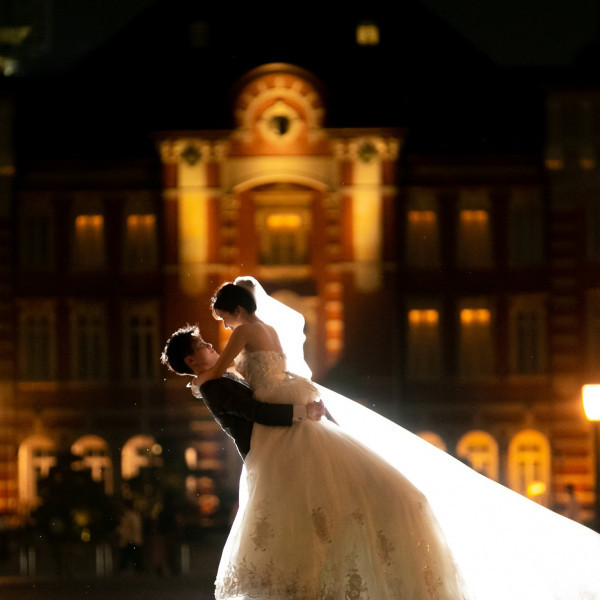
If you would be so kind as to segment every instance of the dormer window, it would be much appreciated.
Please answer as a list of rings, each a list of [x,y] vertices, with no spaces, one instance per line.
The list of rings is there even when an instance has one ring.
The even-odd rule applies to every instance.
[[[365,46],[375,46],[379,44],[380,40],[380,34],[378,25],[373,21],[363,21],[358,24],[356,30],[356,40],[358,45]]]

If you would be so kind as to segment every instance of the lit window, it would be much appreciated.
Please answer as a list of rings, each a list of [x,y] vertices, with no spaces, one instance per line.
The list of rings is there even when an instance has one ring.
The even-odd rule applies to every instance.
[[[157,306],[153,303],[130,304],[125,308],[123,336],[124,335],[125,368],[125,378],[132,380],[154,380],[158,374],[158,362],[156,358],[159,354]]]
[[[107,373],[107,330],[106,313],[103,306],[89,303],[83,303],[72,306],[71,321],[72,375],[74,379],[83,380],[100,380],[105,378]]]
[[[545,313],[544,299],[540,297],[524,297],[513,299],[510,310],[510,355],[511,371],[516,374],[523,375],[529,375],[540,374],[544,372],[546,363],[545,356],[546,352],[545,343],[546,311]]]
[[[556,171],[564,169],[564,162],[562,158],[547,157],[545,160],[545,164],[547,169],[552,171]]]
[[[422,267],[434,267],[439,265],[439,243],[438,220],[435,210],[409,210],[407,217],[407,225],[406,248],[407,263],[409,266]]]
[[[491,266],[492,254],[489,191],[484,188],[468,188],[461,190],[458,206],[458,229],[457,233],[458,249],[457,256],[459,266],[466,268],[486,268]]]
[[[41,301],[37,303],[22,303],[19,318],[19,374],[21,379],[35,381],[51,380],[55,378],[56,351],[55,320],[55,308],[52,302]]]
[[[546,505],[549,499],[550,473],[550,446],[546,436],[535,430],[525,430],[514,436],[509,445],[508,462],[509,487],[520,494],[524,495],[541,504]]]
[[[485,267],[490,266],[491,262],[490,228],[489,217],[487,210],[478,210],[466,209],[460,211],[459,218],[459,233],[458,237],[459,243],[459,264],[464,267]]]
[[[469,465],[476,471],[494,480],[498,480],[498,472],[499,456],[498,445],[494,438],[486,432],[482,431],[473,431],[464,435],[459,441],[457,445],[457,456],[466,460]]]
[[[73,444],[71,448],[73,455],[80,457],[80,461],[74,463],[74,468],[89,469],[93,480],[97,482],[103,482],[105,491],[108,495],[113,493],[113,477],[112,462],[108,445],[104,439],[94,435],[88,435],[82,437]]]
[[[75,234],[73,252],[73,262],[76,268],[84,270],[97,269],[103,267],[105,262],[104,223],[104,216],[97,214],[80,214],[75,217]]]
[[[260,211],[258,215],[258,228],[260,236],[260,263],[266,265],[295,265],[306,264],[309,258],[308,237],[308,217],[304,211],[294,212],[276,212]]]
[[[439,376],[441,369],[439,318],[439,311],[432,309],[413,309],[408,311],[408,325],[407,376],[411,379],[425,379]]]
[[[363,22],[358,24],[356,31],[356,40],[358,45],[367,46],[374,46],[379,44],[380,40],[380,34],[378,25],[373,22]]]
[[[494,359],[493,352],[491,321],[491,313],[489,309],[477,307],[460,309],[460,336],[459,369],[462,376],[469,377],[476,377],[492,375]]]
[[[56,451],[54,443],[51,439],[41,435],[33,435],[23,441],[19,448],[18,454],[19,499],[22,506],[32,508],[37,505],[39,501],[38,492],[38,484],[39,480],[48,477],[51,468],[56,465]]]
[[[127,271],[145,271],[155,269],[157,265],[157,251],[156,218],[154,214],[129,214],[126,220],[126,233],[124,257],[124,266]]]
[[[142,435],[137,435],[126,442],[123,447],[121,454],[121,475],[123,479],[127,480],[138,476],[142,468],[149,468],[160,465],[162,461],[155,440],[152,436]]]

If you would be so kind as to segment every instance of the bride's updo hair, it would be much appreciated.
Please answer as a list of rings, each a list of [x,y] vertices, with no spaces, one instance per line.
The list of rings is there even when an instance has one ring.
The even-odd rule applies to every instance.
[[[257,306],[253,294],[245,287],[228,282],[220,286],[212,299],[212,310],[214,315],[216,310],[224,311],[230,313],[234,313],[237,307],[243,307],[249,314],[253,314],[256,310]]]

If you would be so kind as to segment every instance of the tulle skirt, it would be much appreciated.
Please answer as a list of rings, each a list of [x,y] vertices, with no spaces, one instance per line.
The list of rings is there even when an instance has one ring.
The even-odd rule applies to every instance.
[[[463,600],[469,596],[427,500],[420,491],[393,467],[336,425],[323,420],[318,423],[308,421],[280,428],[255,425],[251,446],[241,478],[239,509],[223,552],[216,583],[216,599],[339,600]]]

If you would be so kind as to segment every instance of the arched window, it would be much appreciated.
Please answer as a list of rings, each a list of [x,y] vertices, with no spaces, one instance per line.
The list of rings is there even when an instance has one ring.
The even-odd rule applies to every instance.
[[[160,447],[152,436],[144,435],[137,435],[126,442],[122,448],[121,465],[121,474],[123,479],[131,479],[137,476],[142,468],[148,468],[160,464],[160,456],[162,451]]]
[[[549,497],[550,471],[550,445],[545,435],[536,430],[523,430],[514,436],[509,445],[508,464],[508,471],[509,487],[543,505],[547,505]]]
[[[447,452],[447,446],[442,437],[435,433],[430,431],[422,431],[417,434],[420,438],[430,443],[439,449]]]
[[[490,434],[484,431],[478,430],[469,432],[462,436],[457,445],[457,456],[467,461],[470,466],[478,472],[494,480],[498,480],[498,467],[499,457],[498,444]]]
[[[74,464],[74,467],[85,468],[90,468],[92,479],[97,482],[103,482],[106,494],[112,494],[114,490],[113,485],[113,472],[112,461],[107,442],[98,436],[92,435],[88,435],[80,438],[72,445],[71,450],[74,455],[81,457],[81,460]]]
[[[32,435],[23,441],[19,448],[18,458],[19,495],[20,503],[27,508],[33,508],[39,503],[38,490],[38,481],[48,476],[51,468],[56,465],[56,448],[54,442],[48,437],[41,435]]]

